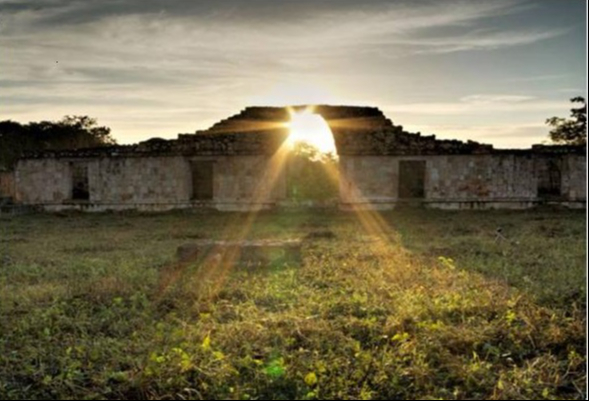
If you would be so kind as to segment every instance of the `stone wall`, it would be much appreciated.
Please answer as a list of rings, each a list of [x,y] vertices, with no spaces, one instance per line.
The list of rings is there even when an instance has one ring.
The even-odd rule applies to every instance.
[[[30,205],[42,205],[48,210],[79,209],[101,211],[133,208],[149,210],[163,210],[201,206],[209,206],[224,210],[247,210],[267,207],[284,198],[286,189],[283,175],[269,176],[271,159],[264,156],[224,156],[216,157],[196,156],[188,158],[179,156],[169,157],[127,157],[30,159],[18,161],[17,170],[18,201]],[[192,200],[193,191],[190,161],[209,161],[213,163],[213,200]],[[88,173],[89,200],[72,199],[72,178],[73,168],[80,165],[86,166]]]
[[[89,174],[90,202],[108,204],[177,203],[189,200],[189,170],[184,159],[177,156],[173,157],[112,158],[102,158],[89,161]]]
[[[582,155],[568,155],[563,157],[564,161],[564,169],[565,173],[563,176],[562,184],[563,188],[563,194],[572,201],[577,200],[582,202],[586,202],[587,168],[586,161],[586,157]]]
[[[530,200],[536,198],[536,185],[534,169],[534,160],[531,155],[500,155],[462,156],[448,156],[432,157],[428,160],[429,164],[427,179],[427,199],[438,201],[509,201]]]
[[[225,156],[217,159],[218,163],[216,167],[217,171],[216,191],[218,195],[215,199],[218,209],[223,210],[240,209],[239,205],[251,205],[255,207],[262,207],[266,204],[273,205],[286,197],[286,179],[283,167],[270,158],[250,156],[233,157]]]
[[[561,203],[571,207],[584,207],[586,200],[585,196],[586,180],[586,162],[584,156],[572,154],[559,155],[563,167],[560,178],[561,195],[557,198],[545,199],[538,196],[538,165],[546,158],[554,158],[549,154],[535,154],[528,152],[505,153],[489,155],[397,156],[340,156],[340,197],[344,207],[391,208],[400,203],[422,202],[431,207],[461,209],[459,208],[524,208],[547,202]],[[424,199],[403,199],[399,197],[400,161],[425,161]]]
[[[17,164],[15,171],[16,195],[16,201],[29,205],[57,203],[69,198],[72,191],[70,166],[66,161],[50,158],[45,159],[32,159],[20,160]]]
[[[286,179],[281,161],[284,157],[282,144],[287,137],[290,112],[306,109],[308,105],[289,107],[249,107],[203,131],[179,135],[177,140],[154,138],[135,145],[113,146],[89,149],[34,152],[18,162],[15,176],[16,200],[26,204],[43,205],[47,208],[82,208],[93,210],[134,208],[154,210],[200,206],[209,206],[224,210],[249,210],[270,207],[286,198]],[[495,150],[492,146],[471,141],[443,140],[404,131],[402,126],[393,124],[378,108],[368,107],[314,105],[312,110],[324,118],[332,131],[340,162],[340,197],[343,205],[361,205],[373,208],[389,208],[401,202],[424,202],[430,206],[448,208],[477,207],[528,207],[540,203],[558,202],[573,207],[585,206],[586,170],[585,147],[537,146],[524,150]],[[80,180],[73,191],[73,176],[79,177],[79,171],[87,171],[87,180],[81,184],[88,187],[84,197],[79,197]],[[201,174],[214,177],[200,185]],[[407,179],[412,170],[417,178]],[[406,193],[414,193],[417,199],[409,198]],[[198,195],[192,185],[199,185]]]

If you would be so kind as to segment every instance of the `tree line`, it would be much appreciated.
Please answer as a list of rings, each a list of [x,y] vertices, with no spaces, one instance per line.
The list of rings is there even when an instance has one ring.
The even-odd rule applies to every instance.
[[[117,143],[111,135],[110,128],[98,125],[96,119],[86,116],[66,116],[58,121],[42,121],[23,124],[9,120],[0,121],[0,170],[9,170],[13,169],[18,159],[28,152],[35,151],[74,149],[113,145]]]

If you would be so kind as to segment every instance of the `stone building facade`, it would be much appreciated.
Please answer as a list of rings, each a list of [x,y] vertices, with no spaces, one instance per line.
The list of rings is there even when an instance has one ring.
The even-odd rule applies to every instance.
[[[179,208],[210,207],[217,209],[246,211],[270,208],[286,203],[286,171],[283,167],[284,142],[288,135],[289,110],[285,108],[250,107],[204,131],[180,135],[174,140],[153,139],[134,145],[30,154],[18,161],[14,174],[14,197],[17,203],[38,206],[46,210],[76,209],[94,211],[133,209],[146,210],[167,210]],[[538,146],[523,150],[501,150],[474,142],[451,141],[405,132],[401,126],[395,125],[376,108],[339,106],[314,106],[314,112],[324,118],[332,131],[339,159],[341,208],[389,209],[404,203],[423,204],[429,207],[452,209],[477,208],[526,208],[545,203],[561,204],[568,207],[584,208],[586,204],[586,156],[584,147]],[[295,106],[295,111],[307,106]]]

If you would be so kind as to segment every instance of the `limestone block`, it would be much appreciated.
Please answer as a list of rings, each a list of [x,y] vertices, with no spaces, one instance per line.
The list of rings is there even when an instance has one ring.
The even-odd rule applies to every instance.
[[[232,265],[238,265],[244,267],[256,267],[288,265],[293,266],[301,265],[301,241],[297,240],[266,240],[244,241],[222,241],[203,240],[181,245],[177,250],[177,256],[180,261],[213,261],[221,266]]]

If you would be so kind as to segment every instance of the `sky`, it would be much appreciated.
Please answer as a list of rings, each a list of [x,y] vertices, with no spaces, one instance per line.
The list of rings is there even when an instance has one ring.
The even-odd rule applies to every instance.
[[[109,127],[119,143],[132,143],[155,137],[168,138],[202,129],[249,106],[301,104],[311,103],[376,106],[405,130],[450,139],[473,140],[505,148],[521,148],[546,141],[549,129],[544,121],[551,116],[569,117],[572,97],[587,96],[587,6],[585,0],[404,0],[278,0],[0,0],[0,120],[28,121],[59,120],[65,115],[88,115]]]

